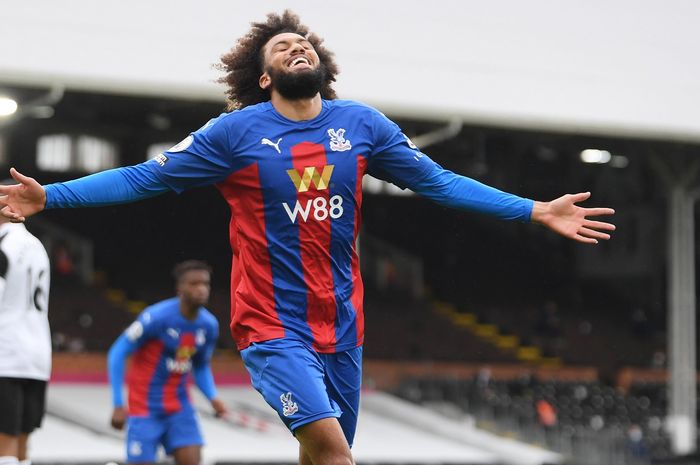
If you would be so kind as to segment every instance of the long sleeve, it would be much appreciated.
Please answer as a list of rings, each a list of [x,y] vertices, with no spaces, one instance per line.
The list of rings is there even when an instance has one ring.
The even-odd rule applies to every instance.
[[[209,401],[217,397],[217,392],[211,367],[211,359],[215,348],[218,335],[218,322],[214,317],[209,314],[207,316],[209,320],[210,327],[208,327],[206,344],[202,348],[201,352],[198,352],[193,359],[193,369],[192,373],[195,383],[199,389]]]
[[[470,178],[458,175],[442,168],[434,162],[434,167],[426,172],[423,178],[409,186],[413,191],[442,205],[453,208],[464,210],[470,210],[494,216],[502,219],[511,220],[529,221],[534,201],[501,191]]]
[[[217,397],[217,392],[210,363],[207,362],[200,365],[195,365],[192,372],[195,383],[199,389],[209,401]]]
[[[381,179],[391,182],[402,188],[407,188],[442,205],[463,210],[470,210],[509,220],[529,221],[534,203],[532,200],[498,190],[467,177],[456,174],[443,168],[420,151],[401,131],[399,127],[384,116],[377,112],[373,114],[372,129],[375,140],[375,145],[369,160],[369,174]]]
[[[125,367],[128,356],[136,350],[137,344],[130,341],[126,335],[122,334],[111,347],[108,354],[108,373],[111,386],[112,396],[112,401],[115,408],[124,406],[123,393],[123,389],[125,374]]]
[[[170,191],[179,193],[186,189],[214,184],[223,180],[237,167],[235,153],[236,141],[240,139],[240,134],[246,125],[244,116],[236,111],[213,119],[204,126],[187,137],[183,141],[152,160],[136,165],[109,170],[74,180],[45,186],[47,199],[46,208],[67,208],[112,205],[132,202],[149,198]]]
[[[153,172],[146,163],[109,170],[66,182],[50,184],[45,187],[47,199],[46,208],[66,208],[111,205],[131,202],[157,196],[170,190]]]

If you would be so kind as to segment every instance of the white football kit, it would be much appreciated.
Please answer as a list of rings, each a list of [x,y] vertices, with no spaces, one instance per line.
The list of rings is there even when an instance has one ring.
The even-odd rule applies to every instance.
[[[48,306],[50,275],[50,267],[47,253],[41,242],[27,230],[23,224],[4,223],[0,225],[0,377],[25,378],[48,381],[51,369],[51,339],[48,318]]]

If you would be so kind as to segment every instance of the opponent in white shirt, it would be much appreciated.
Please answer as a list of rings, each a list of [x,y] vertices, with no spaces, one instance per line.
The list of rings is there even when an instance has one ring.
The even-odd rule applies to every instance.
[[[47,253],[41,242],[27,230],[23,224],[14,224],[0,216],[0,465],[28,464],[27,451],[27,441],[30,433],[42,423],[45,407],[45,392],[51,369],[51,341],[48,317],[48,304],[50,277],[50,268]]]

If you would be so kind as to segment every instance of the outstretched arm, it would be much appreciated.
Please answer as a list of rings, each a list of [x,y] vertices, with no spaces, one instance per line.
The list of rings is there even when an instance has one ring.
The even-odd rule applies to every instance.
[[[67,182],[42,186],[32,178],[22,175],[13,168],[10,175],[19,183],[11,186],[0,186],[0,213],[14,222],[20,222],[44,209],[86,207],[120,204],[149,198],[171,190],[179,193],[185,189],[209,185],[223,180],[233,171],[243,166],[236,156],[237,146],[230,141],[238,141],[246,126],[237,112],[217,117],[156,159],[136,165],[109,170]]]
[[[608,232],[616,230],[612,223],[592,220],[591,217],[615,214],[612,208],[585,208],[575,205],[591,197],[589,193],[568,194],[549,202],[534,201],[501,191],[466,177],[458,175],[442,168],[423,155],[421,162],[428,165],[414,177],[399,178],[398,182],[420,194],[442,205],[458,209],[475,211],[495,216],[502,219],[528,221],[541,224],[566,237],[584,243],[594,244],[601,240],[610,239]],[[406,168],[405,172],[413,174],[412,170]],[[405,174],[399,170],[394,170],[400,174]],[[396,177],[390,179],[397,182]]]
[[[582,208],[575,204],[589,198],[591,193],[568,194],[549,202],[538,202],[507,193],[444,169],[423,153],[401,132],[398,126],[379,113],[373,112],[369,121],[375,136],[376,144],[368,162],[368,172],[373,176],[392,182],[402,188],[407,188],[442,205],[458,209],[476,211],[509,220],[530,221],[541,224],[566,237],[580,242],[594,244],[601,239],[609,239],[609,232],[616,228],[613,224],[589,219],[597,216],[615,214],[612,208]]]
[[[7,186],[0,186],[0,213],[14,222],[22,222],[27,217],[48,208],[68,208],[98,206],[120,204],[145,199],[164,193],[170,189],[143,163],[142,164],[109,170],[70,181],[42,186],[34,179],[23,175],[13,168],[9,172],[19,184]]]
[[[615,231],[614,224],[588,219],[592,217],[615,214],[614,210],[610,208],[586,208],[577,206],[576,203],[584,201],[590,197],[590,192],[585,193],[567,194],[549,202],[534,202],[530,221],[542,224],[565,237],[584,243],[594,244],[601,240],[608,240],[611,236],[606,232]]]
[[[558,234],[581,243],[596,244],[600,240],[610,240],[609,232],[616,230],[613,224],[601,221],[591,220],[592,217],[615,214],[612,208],[586,208],[575,205],[590,198],[590,192],[564,195],[554,200],[547,202],[528,200],[490,187],[468,178],[454,174],[435,165],[431,174],[412,186],[415,191],[443,205],[464,210],[471,210],[492,215],[504,219],[517,219],[542,224]]]

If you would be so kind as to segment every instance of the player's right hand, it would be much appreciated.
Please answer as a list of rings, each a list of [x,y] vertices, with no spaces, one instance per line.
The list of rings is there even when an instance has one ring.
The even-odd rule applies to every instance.
[[[127,412],[125,408],[121,407],[116,407],[113,411],[111,419],[111,426],[118,430],[122,430],[126,422],[127,416]]]
[[[45,208],[46,200],[46,194],[44,188],[35,180],[20,173],[15,169],[11,167],[10,172],[12,178],[19,184],[9,185],[0,185],[0,214],[14,222],[24,222],[27,217],[39,212]]]

